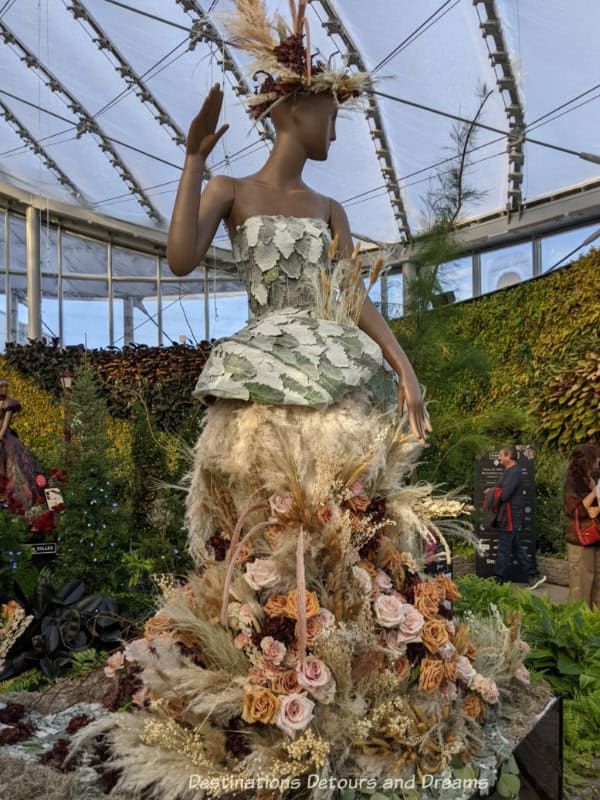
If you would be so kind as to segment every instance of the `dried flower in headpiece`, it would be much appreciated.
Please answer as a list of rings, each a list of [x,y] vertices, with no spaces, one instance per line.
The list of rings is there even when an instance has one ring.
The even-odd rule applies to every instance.
[[[335,69],[321,61],[316,61],[310,51],[310,31],[305,15],[307,0],[300,0],[297,9],[294,0],[289,0],[292,20],[291,29],[278,12],[272,21],[267,16],[264,0],[235,0],[236,13],[225,16],[224,21],[231,36],[230,44],[251,53],[253,57],[252,70],[254,79],[261,82],[247,102],[249,113],[258,119],[268,113],[279,100],[291,95],[330,93],[341,103],[358,96],[370,83],[370,76],[364,72],[349,72],[345,69]]]

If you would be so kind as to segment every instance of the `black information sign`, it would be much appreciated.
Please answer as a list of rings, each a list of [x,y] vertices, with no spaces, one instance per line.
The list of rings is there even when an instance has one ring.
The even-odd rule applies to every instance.
[[[522,539],[530,556],[535,556],[535,452],[532,446],[517,445],[519,463],[523,475],[525,507]],[[498,460],[499,450],[482,455],[477,459],[475,467],[475,507],[480,511],[483,504],[485,488],[497,486],[504,469]],[[478,534],[485,552],[476,558],[476,574],[481,577],[491,577],[493,573],[497,549],[497,531],[492,528],[486,530],[480,522],[478,526]],[[508,573],[508,579],[514,582],[527,582],[527,576],[515,562]]]

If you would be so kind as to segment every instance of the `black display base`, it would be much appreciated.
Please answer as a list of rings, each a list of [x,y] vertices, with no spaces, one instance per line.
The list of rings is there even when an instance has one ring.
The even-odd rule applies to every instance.
[[[519,796],[520,800],[563,800],[562,782],[563,772],[562,723],[563,713],[561,697],[556,697],[549,704],[533,729],[518,745],[514,750],[514,755],[521,773],[521,788]],[[498,793],[494,793],[487,800],[504,800]]]

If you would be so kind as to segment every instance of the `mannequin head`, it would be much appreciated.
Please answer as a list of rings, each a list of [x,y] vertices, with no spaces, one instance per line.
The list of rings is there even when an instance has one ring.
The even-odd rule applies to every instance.
[[[323,93],[321,94],[300,94],[286,98],[275,105],[270,114],[274,126],[278,136],[284,134],[293,138],[302,146],[308,159],[322,161],[327,159],[330,143],[336,139],[335,124],[337,113],[337,102],[332,94]]]

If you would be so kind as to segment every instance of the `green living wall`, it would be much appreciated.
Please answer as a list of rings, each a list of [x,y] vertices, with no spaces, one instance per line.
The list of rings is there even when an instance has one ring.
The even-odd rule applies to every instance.
[[[463,369],[443,386],[438,384],[438,374],[427,374],[427,364],[419,378],[427,385],[429,396],[458,416],[481,412],[499,403],[518,406],[531,412],[539,439],[567,450],[577,443],[598,437],[600,429],[600,343],[600,250],[595,249],[567,267],[547,275],[474,300],[429,312],[437,317],[436,327],[446,329],[439,346],[443,349],[446,338],[449,365],[457,356],[456,348],[474,345],[480,349],[489,364],[486,370]],[[411,336],[411,321],[402,319],[391,323],[402,342]]]

